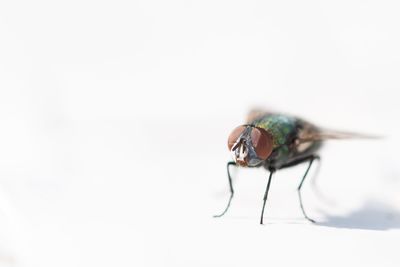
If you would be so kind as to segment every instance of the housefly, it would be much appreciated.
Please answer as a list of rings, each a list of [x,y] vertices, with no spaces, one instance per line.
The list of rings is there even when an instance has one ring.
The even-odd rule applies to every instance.
[[[301,193],[301,189],[309,171],[314,161],[320,160],[318,153],[324,141],[331,139],[368,138],[376,138],[376,137],[352,133],[326,130],[316,126],[302,119],[296,117],[278,113],[267,112],[259,110],[255,110],[249,113],[246,124],[239,126],[232,131],[228,139],[228,148],[232,154],[234,160],[227,163],[227,168],[230,192],[230,197],[227,205],[224,211],[220,214],[213,217],[222,217],[228,210],[234,195],[234,191],[230,171],[230,166],[253,167],[263,167],[270,172],[263,200],[263,204],[261,213],[260,224],[263,224],[263,218],[265,206],[273,174],[278,170],[291,167],[303,163],[308,163],[308,166],[297,188],[298,196],[301,210],[306,220],[314,223],[315,221],[308,216],[304,209]]]

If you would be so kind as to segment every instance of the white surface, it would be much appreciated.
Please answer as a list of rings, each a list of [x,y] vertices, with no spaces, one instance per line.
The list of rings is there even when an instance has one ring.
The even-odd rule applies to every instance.
[[[200,1],[196,2],[180,1],[70,1],[63,3],[51,1],[2,1],[0,8],[0,266],[236,266],[259,265],[284,266],[399,266],[398,245],[400,238],[400,173],[398,158],[400,128],[398,124],[399,109],[400,65],[399,4],[395,1],[339,1],[322,3],[318,1]],[[254,105],[270,108],[303,116],[322,126],[385,135],[387,139],[380,141],[331,142],[325,148],[316,191],[307,183],[303,193],[307,212],[321,223],[313,226],[302,219],[295,190],[305,166],[277,173],[272,183],[264,227],[258,224],[267,173],[262,170],[241,170],[234,174],[236,193],[230,212],[222,219],[213,219],[212,215],[221,212],[228,198],[225,165],[230,156],[226,148],[226,138],[232,128],[242,123],[247,109]]]

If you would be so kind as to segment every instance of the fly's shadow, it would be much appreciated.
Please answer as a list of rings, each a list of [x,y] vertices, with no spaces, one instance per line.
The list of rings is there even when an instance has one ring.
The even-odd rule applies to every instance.
[[[356,229],[371,230],[375,230],[382,231],[392,229],[400,229],[400,210],[397,210],[391,206],[380,202],[374,201],[367,201],[359,208],[353,211],[346,215],[340,216],[334,216],[328,215],[324,221],[316,224],[323,226],[339,228]]]

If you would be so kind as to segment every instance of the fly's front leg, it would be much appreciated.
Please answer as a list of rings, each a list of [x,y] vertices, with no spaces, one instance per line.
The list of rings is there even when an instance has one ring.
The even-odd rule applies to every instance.
[[[263,205],[261,215],[260,224],[263,224],[263,219],[264,213],[266,202],[268,195],[269,190],[271,181],[272,180],[272,176],[275,170],[274,169],[270,169],[270,173],[266,189],[263,200]]]
[[[234,195],[234,192],[232,180],[230,173],[230,168],[228,168],[232,165],[235,165],[236,167],[236,163],[233,161],[231,161],[227,163],[227,172],[229,184],[230,192],[230,197],[227,205],[225,209],[222,213],[218,215],[214,215],[214,217],[222,217],[228,210],[230,206],[232,199]]]

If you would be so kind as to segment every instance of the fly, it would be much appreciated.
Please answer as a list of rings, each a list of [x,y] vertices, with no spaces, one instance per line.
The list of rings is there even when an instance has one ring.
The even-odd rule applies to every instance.
[[[311,222],[316,223],[305,212],[302,200],[301,191],[302,186],[314,161],[320,160],[318,153],[324,141],[331,139],[368,138],[376,138],[378,137],[345,132],[326,130],[316,126],[302,119],[295,117],[282,114],[256,110],[249,113],[246,124],[239,126],[232,131],[228,139],[228,148],[231,152],[234,160],[227,163],[227,169],[230,192],[230,198],[224,211],[220,214],[213,217],[222,217],[228,210],[234,195],[234,191],[230,171],[230,166],[253,167],[263,167],[269,171],[269,176],[268,181],[263,199],[263,204],[261,213],[260,224],[263,224],[263,216],[270,186],[273,174],[278,170],[291,167],[303,163],[308,163],[308,166],[297,188],[300,206],[302,212],[305,218]]]

